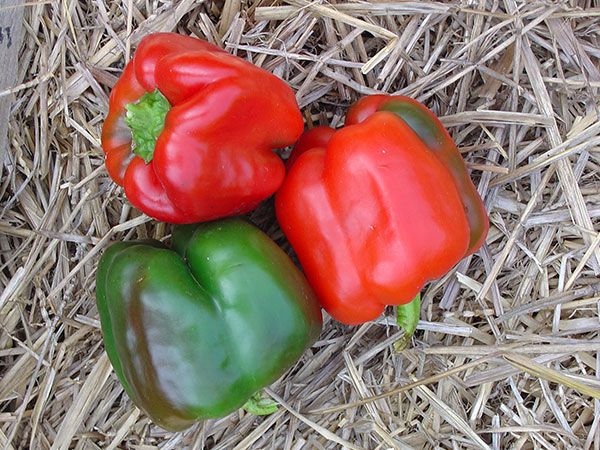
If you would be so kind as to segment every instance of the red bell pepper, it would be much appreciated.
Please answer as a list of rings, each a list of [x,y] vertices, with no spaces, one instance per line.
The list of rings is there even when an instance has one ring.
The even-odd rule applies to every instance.
[[[294,146],[293,151],[290,155],[285,164],[287,169],[289,170],[299,156],[303,153],[314,148],[325,147],[335,132],[335,130],[330,127],[324,126],[317,126],[302,134],[300,138]]]
[[[106,167],[113,180],[124,187],[126,196],[133,205],[155,219],[173,223],[191,223],[249,212],[279,188],[285,175],[284,163],[272,150],[294,143],[302,132],[303,121],[292,90],[279,78],[202,40],[171,33],[155,33],[143,39],[111,93],[108,114],[102,130],[102,146],[106,154]]]
[[[463,160],[450,136],[432,112],[414,100],[398,96],[377,95],[367,97],[356,103],[348,112],[345,127],[326,136],[323,130],[310,130],[301,138],[301,142],[316,142],[315,148],[307,150],[306,145],[300,146],[298,156],[295,149],[291,156],[295,161],[276,197],[276,213],[282,229],[295,251],[322,305],[332,317],[347,324],[359,324],[376,318],[387,305],[403,305],[413,300],[427,281],[443,276],[463,257],[476,251],[483,243],[489,227],[484,206],[468,174]]]

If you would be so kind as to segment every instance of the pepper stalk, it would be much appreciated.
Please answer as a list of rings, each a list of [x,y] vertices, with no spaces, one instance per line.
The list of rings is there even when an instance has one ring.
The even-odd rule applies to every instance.
[[[126,111],[125,122],[132,132],[132,152],[143,159],[146,165],[152,160],[155,148],[156,141],[163,130],[166,116],[171,107],[166,97],[157,89],[153,90],[155,91],[144,94],[137,102],[126,105]]]

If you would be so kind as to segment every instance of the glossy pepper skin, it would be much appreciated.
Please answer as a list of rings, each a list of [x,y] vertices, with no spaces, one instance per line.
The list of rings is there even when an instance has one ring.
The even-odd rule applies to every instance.
[[[259,229],[239,219],[226,219],[220,221],[176,227],[173,236],[173,251],[157,241],[123,242],[114,244],[103,254],[98,267],[96,293],[105,347],[115,371],[130,398],[160,426],[169,430],[182,430],[197,420],[224,416],[239,408],[257,391],[280,377],[318,337],[322,325],[320,309],[314,293],[302,274],[283,251]]]
[[[463,257],[476,251],[483,243],[489,227],[484,206],[469,176],[464,163],[452,139],[432,112],[414,100],[398,96],[377,95],[364,98],[350,108],[344,127],[324,137],[322,129],[316,136],[302,136],[301,141],[315,141],[317,146],[311,149],[302,146],[292,167],[276,198],[277,217],[324,309],[335,319],[347,324],[360,324],[378,317],[386,305],[402,305],[410,302],[427,281],[443,276]]]
[[[103,126],[101,140],[105,154],[108,173],[117,184],[124,186],[126,196],[133,205],[155,219],[172,223],[192,223],[240,214],[250,211],[279,188],[285,175],[284,163],[272,150],[293,144],[302,133],[303,121],[292,90],[279,78],[202,40],[173,33],[155,33],[144,38],[111,92],[107,117]]]

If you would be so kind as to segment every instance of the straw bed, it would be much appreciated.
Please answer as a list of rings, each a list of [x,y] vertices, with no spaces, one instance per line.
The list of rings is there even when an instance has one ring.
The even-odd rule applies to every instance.
[[[67,0],[25,2],[25,20],[17,83],[0,93],[14,97],[0,187],[0,448],[13,449],[338,449],[600,449],[600,282],[600,134],[599,109],[600,9],[595,1],[542,2],[498,1],[400,2],[254,1]],[[361,96],[377,92],[400,93],[420,100],[440,116],[461,150],[487,206],[492,226],[485,246],[442,279],[430,283],[423,292],[422,317],[411,347],[398,354],[392,345],[400,336],[390,307],[386,316],[359,327],[347,327],[327,318],[320,339],[294,367],[264,393],[281,404],[275,415],[257,418],[241,411],[222,419],[205,421],[182,433],[168,433],[155,426],[127,399],[104,352],[95,302],[95,271],[99,256],[110,242],[149,237],[169,240],[171,227],[152,220],[132,208],[104,170],[99,134],[111,88],[142,36],[154,31],[175,31],[203,38],[280,76],[293,87],[308,125],[342,125],[346,107]],[[275,222],[271,201],[251,215],[256,223],[290,251]]]

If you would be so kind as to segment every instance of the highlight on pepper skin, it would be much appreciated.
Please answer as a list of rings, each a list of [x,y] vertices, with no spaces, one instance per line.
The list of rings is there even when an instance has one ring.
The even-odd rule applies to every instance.
[[[111,92],[108,115],[103,126],[101,139],[108,173],[115,182],[124,187],[126,197],[134,206],[155,219],[172,223],[191,223],[248,213],[280,187],[285,175],[284,163],[272,150],[293,144],[302,133],[303,121],[292,88],[274,75],[205,41],[172,33],[155,33],[144,38]]]

